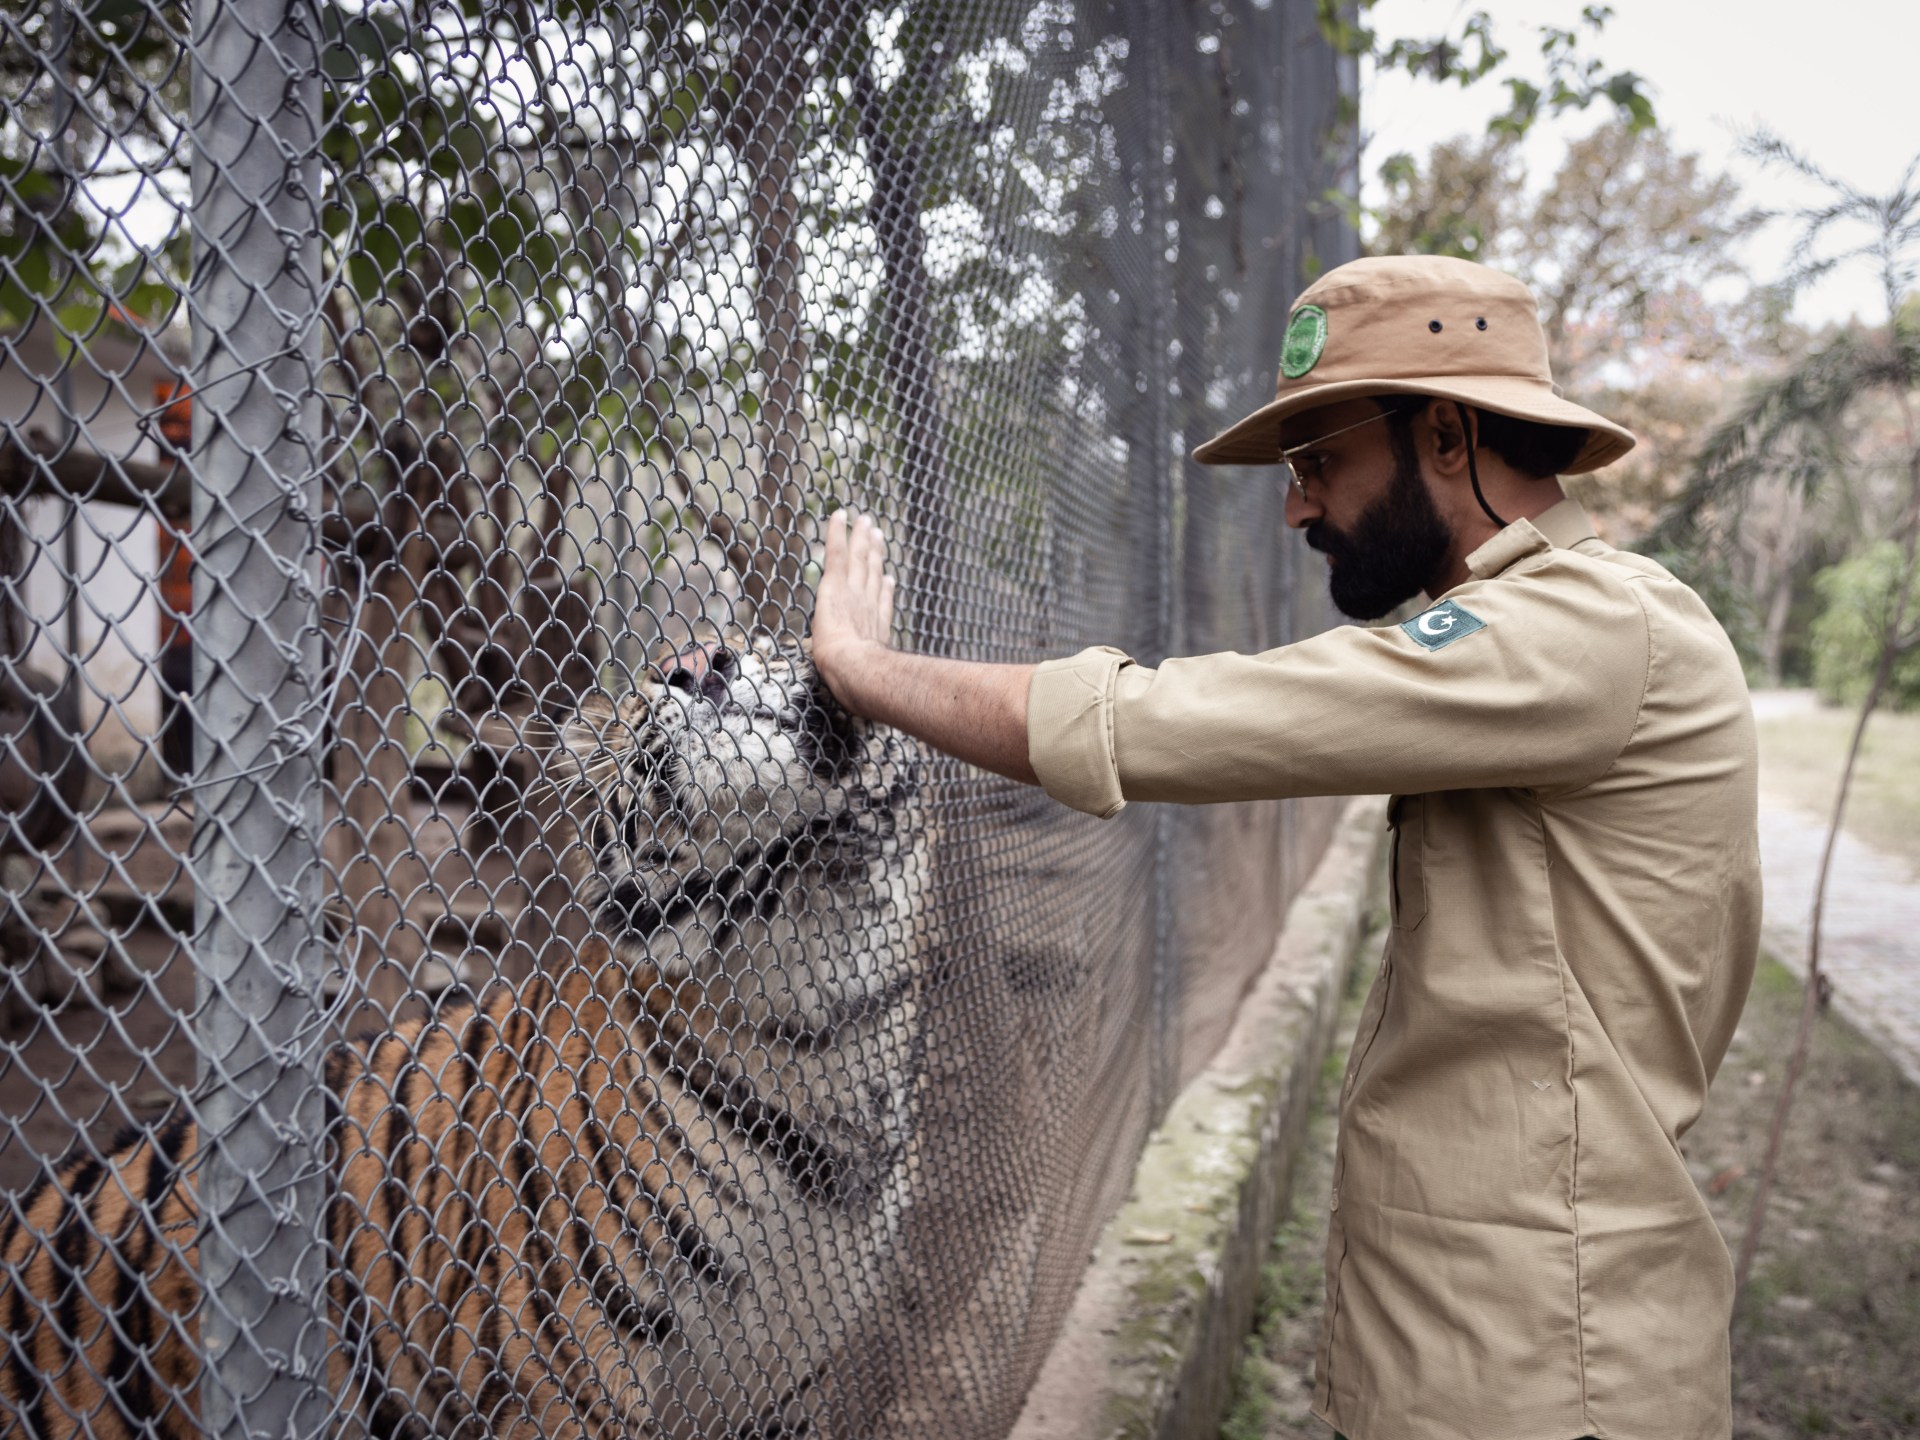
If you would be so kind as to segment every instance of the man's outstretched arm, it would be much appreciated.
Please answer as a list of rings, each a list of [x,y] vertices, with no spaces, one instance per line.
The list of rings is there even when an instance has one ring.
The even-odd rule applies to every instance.
[[[841,704],[857,715],[893,726],[971,764],[1028,784],[1040,783],[1029,761],[1027,703],[1034,666],[963,662],[898,651],[889,645],[896,582],[884,573],[885,541],[869,516],[861,515],[849,525],[849,512],[841,508],[828,521],[824,561],[812,624],[812,657],[822,679]]]

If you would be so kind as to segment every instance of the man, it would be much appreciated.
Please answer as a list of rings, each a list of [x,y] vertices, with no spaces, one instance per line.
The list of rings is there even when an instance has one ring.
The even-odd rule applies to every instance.
[[[1397,626],[1340,628],[1267,653],[1170,660],[1153,672],[1104,647],[1040,666],[960,664],[887,648],[893,589],[872,522],[833,516],[814,623],[814,660],[846,706],[1099,816],[1133,799],[1187,802],[1392,791],[1391,935],[1343,1080],[1314,1410],[1352,1440],[1703,1440],[1729,1436],[1729,1256],[1679,1154],[1738,1020],[1756,957],[1759,910],[1754,736],[1743,676],[1729,642],[1700,599],[1651,561],[1607,547],[1553,477],[1603,466],[1634,444],[1630,432],[1557,396],[1532,295],[1519,282],[1468,262],[1428,257],[1365,259],[1330,271],[1303,294],[1289,324],[1276,400],[1195,452],[1198,461],[1288,465],[1287,518],[1328,561],[1334,600],[1356,618],[1378,618],[1422,590],[1438,603]]]

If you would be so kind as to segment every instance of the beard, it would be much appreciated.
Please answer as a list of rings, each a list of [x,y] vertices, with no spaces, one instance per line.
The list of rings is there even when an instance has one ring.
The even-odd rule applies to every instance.
[[[1389,487],[1345,532],[1333,529],[1324,519],[1305,527],[1307,545],[1333,558],[1328,587],[1335,608],[1354,620],[1377,620],[1424,589],[1440,571],[1453,542],[1452,530],[1436,508],[1421,475],[1410,437],[1391,433],[1395,467]],[[1398,431],[1395,421],[1389,421],[1390,431]]]

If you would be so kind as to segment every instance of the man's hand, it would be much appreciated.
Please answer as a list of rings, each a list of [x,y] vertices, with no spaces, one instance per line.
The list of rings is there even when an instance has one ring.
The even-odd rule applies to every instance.
[[[972,764],[1029,784],[1039,784],[1028,757],[1027,700],[1033,665],[988,665],[907,653],[890,647],[896,581],[884,574],[885,542],[871,518],[841,509],[828,519],[824,558],[812,625],[812,656],[817,673],[841,705],[856,715],[894,726]]]
[[[812,624],[812,655],[817,672],[840,703],[855,714],[870,714],[858,702],[860,666],[874,651],[888,648],[892,627],[896,580],[884,573],[886,541],[870,516],[860,513],[849,526],[849,511],[842,507],[828,519],[823,564]]]

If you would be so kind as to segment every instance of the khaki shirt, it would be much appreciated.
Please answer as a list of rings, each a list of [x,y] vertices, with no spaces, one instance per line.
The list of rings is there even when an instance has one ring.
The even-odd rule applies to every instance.
[[[1677,1147],[1700,1113],[1748,992],[1759,937],[1755,740],[1746,686],[1730,642],[1698,596],[1651,561],[1605,546],[1575,503],[1504,529],[1468,558],[1472,578],[1415,621],[1373,629],[1343,627],[1255,657],[1227,654],[1168,661],[1155,672],[1102,648],[1039,667],[1029,697],[1031,763],[1051,796],[1103,817],[1130,799],[1188,802],[1391,791],[1391,936],[1356,1035],[1343,1086],[1314,1411],[1353,1440],[1721,1440],[1730,1435],[1730,1257]]]

